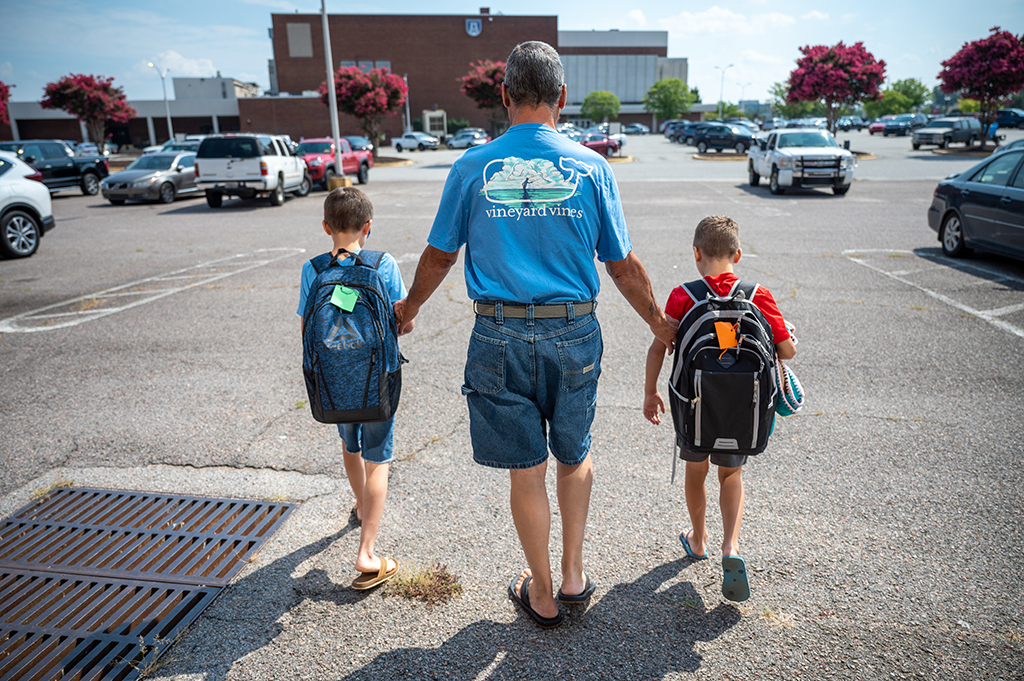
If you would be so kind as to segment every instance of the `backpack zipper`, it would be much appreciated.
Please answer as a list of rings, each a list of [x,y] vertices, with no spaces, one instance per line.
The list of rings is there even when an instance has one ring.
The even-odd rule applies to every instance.
[[[754,383],[753,401],[752,399],[754,416],[753,421],[753,437],[751,447],[751,449],[756,449],[757,445],[759,424],[759,395],[760,391],[759,384],[759,378],[755,378]]]
[[[701,447],[701,407],[700,403],[701,397],[701,383],[702,371],[698,369],[695,372],[694,382],[695,394],[696,396],[691,404],[691,410],[695,412],[694,431],[694,447]]]

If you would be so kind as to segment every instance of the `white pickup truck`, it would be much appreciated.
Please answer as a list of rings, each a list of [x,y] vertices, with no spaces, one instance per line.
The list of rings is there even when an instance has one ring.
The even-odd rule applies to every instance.
[[[775,130],[748,150],[748,164],[749,182],[751,186],[758,186],[762,176],[768,178],[771,194],[783,194],[788,187],[805,187],[824,186],[831,187],[835,195],[845,195],[850,189],[856,165],[856,156],[848,150],[840,147],[831,133],[820,129],[796,128]]]
[[[220,208],[224,195],[232,195],[247,199],[268,194],[271,205],[283,205],[285,192],[292,192],[298,196],[306,196],[312,187],[305,160],[294,154],[287,138],[281,135],[243,134],[209,136],[202,141],[196,154],[195,177],[197,186],[205,191],[207,202],[211,208]]]

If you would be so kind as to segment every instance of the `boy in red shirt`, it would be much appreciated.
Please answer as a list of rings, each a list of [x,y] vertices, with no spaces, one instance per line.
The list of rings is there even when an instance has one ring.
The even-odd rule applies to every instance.
[[[688,555],[694,559],[706,559],[708,535],[705,524],[707,500],[705,482],[710,462],[717,466],[720,485],[720,503],[724,535],[721,547],[724,573],[722,592],[729,600],[742,601],[749,597],[749,585],[743,560],[739,555],[738,540],[744,501],[744,490],[741,472],[748,456],[724,453],[701,454],[682,449],[681,457],[685,462],[685,497],[692,527],[679,536]],[[695,230],[693,247],[697,270],[713,291],[720,295],[728,295],[739,279],[732,270],[741,257],[738,224],[727,216],[712,216],[702,220]],[[655,425],[661,424],[660,414],[665,413],[665,404],[657,386],[667,347],[655,338],[648,352],[645,380],[644,416]],[[776,303],[768,289],[758,286],[751,302],[760,309],[770,324],[778,357],[786,361],[796,355],[796,348]],[[677,326],[694,303],[681,285],[672,291],[665,307],[665,315]]]

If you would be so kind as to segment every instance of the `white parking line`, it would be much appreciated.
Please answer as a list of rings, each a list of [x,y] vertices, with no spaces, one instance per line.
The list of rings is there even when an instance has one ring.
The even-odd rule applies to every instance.
[[[130,309],[188,289],[207,284],[305,252],[302,248],[271,248],[222,258],[104,290],[23,313],[0,321],[0,333],[28,333],[69,327]],[[129,301],[115,307],[106,307],[103,303],[114,300]],[[168,287],[167,282],[181,282]]]
[[[996,317],[1014,312],[1016,308],[1024,309],[1024,305],[1015,305],[987,311],[975,309],[948,296],[905,279],[897,273],[887,271],[870,264],[859,256],[874,253],[917,255],[912,251],[885,249],[848,249],[842,252],[850,261],[868,268],[885,276],[917,289],[946,304],[985,321],[996,327],[1022,338],[1024,338],[1024,329]],[[1024,285],[1024,280],[987,268],[967,263],[949,263],[952,268],[963,270],[974,270],[995,276],[997,281],[1015,281]],[[918,257],[938,257],[932,256],[918,255]],[[985,282],[991,283],[992,279]]]

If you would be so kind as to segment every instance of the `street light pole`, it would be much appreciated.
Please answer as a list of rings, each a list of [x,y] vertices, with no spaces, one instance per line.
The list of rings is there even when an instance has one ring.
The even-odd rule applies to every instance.
[[[343,168],[341,157],[339,123],[337,108],[337,103],[334,72],[327,13],[326,12],[326,0],[321,0],[321,13],[323,32],[323,37],[327,77],[330,116],[334,149],[334,160],[335,174],[339,177],[343,176]],[[331,189],[328,182],[327,190]],[[379,143],[374,140],[374,144]]]
[[[148,62],[148,66],[153,68],[157,71],[161,78],[165,108],[166,119],[168,130],[169,140],[173,140],[174,136],[168,98],[167,97],[165,76],[169,72],[169,68],[162,71],[152,62]]]
[[[726,71],[734,66],[734,64],[729,64],[728,66],[724,67],[715,66],[714,68],[721,71],[721,86],[720,90],[719,113],[719,119],[721,120],[724,116],[724,104],[723,100],[724,94],[724,79]]]

